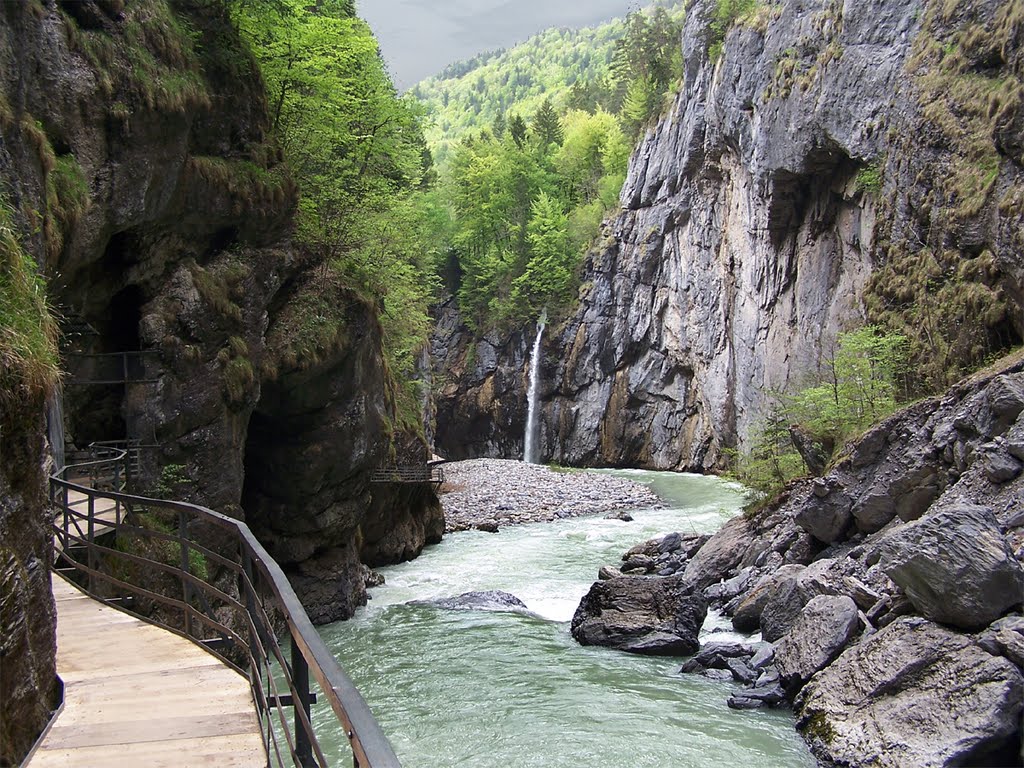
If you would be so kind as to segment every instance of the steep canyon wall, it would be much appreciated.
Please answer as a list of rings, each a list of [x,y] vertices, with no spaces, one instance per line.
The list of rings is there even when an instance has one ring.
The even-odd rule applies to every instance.
[[[942,341],[942,370],[1019,339],[1022,333],[1019,181],[1022,155],[1004,135],[1020,118],[1019,7],[979,1],[951,11],[940,3],[814,1],[761,6],[728,31],[720,58],[710,57],[713,2],[691,2],[683,32],[684,84],[667,114],[645,137],[632,158],[619,215],[606,223],[604,238],[586,260],[578,310],[547,338],[543,363],[543,454],[558,463],[704,470],[721,465],[723,448],[744,446],[766,412],[772,392],[797,386],[816,370],[838,333],[867,321],[901,323],[939,335],[949,326],[970,327],[970,334]],[[448,372],[438,407],[438,445],[479,445],[459,432],[472,420],[483,381],[523,381],[523,342],[517,338],[488,344],[513,351],[507,360],[464,354]],[[491,422],[488,450],[501,453],[517,437],[525,403],[524,393],[506,390],[501,399],[513,412]],[[982,90],[1002,94],[986,106],[988,118],[972,115]],[[963,130],[950,115],[965,115]]]
[[[298,193],[271,132],[265,91],[257,66],[236,33],[223,3],[200,0],[91,0],[76,2],[34,1],[3,4],[0,19],[0,165],[4,195],[26,246],[43,268],[65,324],[68,438],[81,447],[94,440],[134,438],[146,445],[143,462],[148,487],[246,519],[289,574],[314,618],[324,621],[346,617],[365,599],[364,564],[411,556],[440,535],[436,497],[372,491],[370,472],[393,457],[395,415],[375,307],[341,285],[314,276],[314,265],[290,237]],[[107,378],[96,359],[76,356],[134,351],[128,384],[82,385],[80,379]],[[312,327],[319,301],[345,309],[335,328]],[[423,461],[426,446],[397,436],[409,461]]]

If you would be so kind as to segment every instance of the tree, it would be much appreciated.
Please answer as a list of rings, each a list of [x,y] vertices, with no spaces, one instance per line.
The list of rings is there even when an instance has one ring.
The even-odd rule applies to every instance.
[[[561,145],[564,135],[558,115],[554,108],[550,98],[546,98],[534,114],[531,125],[535,137],[542,147],[546,147],[552,144]]]
[[[526,141],[528,130],[524,119],[517,114],[513,114],[508,123],[508,131],[517,146],[522,149]]]

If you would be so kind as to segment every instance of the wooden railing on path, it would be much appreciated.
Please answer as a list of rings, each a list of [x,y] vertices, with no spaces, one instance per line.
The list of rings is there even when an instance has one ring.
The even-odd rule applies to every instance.
[[[444,472],[442,466],[426,464],[424,465],[398,466],[380,468],[374,471],[371,477],[371,482],[379,484],[393,483],[406,484],[429,483],[439,485],[444,482]]]
[[[109,472],[100,473],[95,465],[67,466],[50,478],[50,496],[58,511],[54,524],[57,554],[55,568],[80,578],[88,594],[116,603],[130,612],[139,602],[158,608],[145,620],[184,635],[248,677],[270,765],[325,766],[329,764],[311,720],[311,705],[320,697],[334,710],[334,726],[349,740],[356,767],[389,768],[400,764],[389,742],[356,687],[323,642],[282,571],[244,523],[199,506],[181,502],[140,497],[123,492],[125,449],[108,449],[111,453],[93,461],[104,462]],[[132,572],[178,585],[174,597],[151,587],[133,583]],[[291,643],[280,642],[277,629],[283,626]],[[318,694],[310,690],[309,675],[317,682]],[[293,721],[286,717],[285,708],[293,708]],[[108,510],[101,520],[98,509]]]

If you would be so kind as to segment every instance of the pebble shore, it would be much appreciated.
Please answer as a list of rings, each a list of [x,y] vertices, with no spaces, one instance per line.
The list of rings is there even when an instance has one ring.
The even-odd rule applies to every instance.
[[[472,529],[494,531],[507,526],[613,512],[617,510],[650,508],[664,506],[660,499],[645,485],[613,476],[577,471],[556,471],[545,466],[528,464],[513,460],[478,459],[444,464],[445,482],[441,489],[441,501],[445,511],[447,533]]]

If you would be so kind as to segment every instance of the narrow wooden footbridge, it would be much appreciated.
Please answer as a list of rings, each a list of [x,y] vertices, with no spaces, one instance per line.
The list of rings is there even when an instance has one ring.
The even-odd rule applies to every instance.
[[[393,749],[357,689],[321,640],[283,573],[244,523],[194,505],[127,494],[128,451],[106,447],[83,462],[68,466],[50,478],[50,496],[56,510],[53,588],[57,607],[58,673],[64,685],[63,705],[25,763],[31,768],[55,766],[326,766],[342,763],[337,754],[325,754],[324,732],[333,732],[332,743],[349,743],[353,765],[376,768],[400,766]]]

